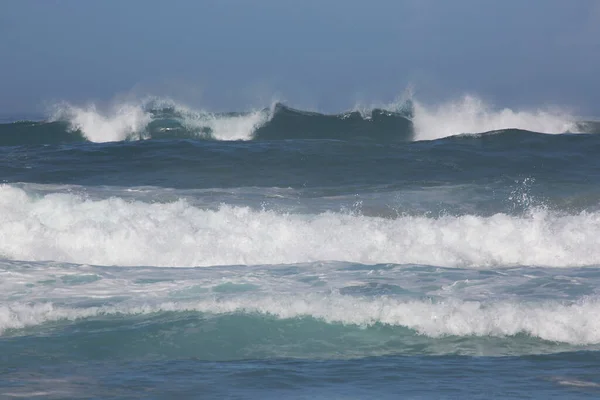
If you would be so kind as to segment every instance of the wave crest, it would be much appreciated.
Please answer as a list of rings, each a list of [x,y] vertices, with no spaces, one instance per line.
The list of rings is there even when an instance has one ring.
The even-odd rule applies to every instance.
[[[67,120],[71,130],[81,132],[84,137],[90,141],[99,143],[103,142],[122,141],[128,139],[143,139],[147,138],[146,128],[152,119],[151,115],[142,105],[130,104],[122,104],[114,106],[106,113],[99,112],[96,106],[92,104],[86,107],[79,107],[64,103],[60,106],[51,119],[52,121]]]
[[[437,139],[459,134],[470,134],[509,129],[517,129],[543,133],[553,134],[571,132],[576,132],[578,128],[574,117],[560,110],[550,111],[541,110],[527,111],[514,111],[508,108],[496,110],[479,98],[472,96],[466,96],[459,100],[448,102],[435,107],[428,107],[418,102],[414,102],[414,114],[413,121],[416,140],[428,140]]]
[[[65,103],[58,105],[49,124],[29,123],[0,124],[0,145],[59,143],[84,139],[93,142],[102,142],[149,139],[244,140],[330,139],[337,140],[369,140],[379,142],[404,142],[414,140],[431,140],[457,135],[516,129],[542,133],[582,132],[587,133],[600,132],[600,123],[579,121],[565,111],[557,110],[514,111],[510,109],[496,110],[477,97],[465,95],[462,99],[431,107],[410,98],[404,99],[401,103],[367,108],[336,114],[325,114],[294,109],[279,103],[251,111],[218,113],[192,109],[168,99],[152,98],[135,102],[117,103],[104,112],[94,105],[80,107]],[[48,131],[41,135],[40,130]],[[61,124],[67,124],[67,129]]]
[[[412,263],[454,267],[485,267],[501,265],[532,265],[566,267],[597,265],[600,255],[596,239],[600,234],[600,212],[584,212],[574,215],[562,215],[542,209],[533,209],[528,216],[513,216],[501,213],[486,217],[470,215],[433,218],[422,216],[403,216],[393,219],[330,212],[314,215],[284,214],[272,211],[222,205],[218,210],[207,210],[195,207],[182,200],[171,203],[148,203],[112,198],[105,200],[89,200],[73,194],[50,194],[38,199],[30,198],[24,190],[6,185],[0,189],[0,254],[10,259],[35,261],[48,260],[105,265],[140,266],[189,266],[279,264],[332,260],[369,264],[384,263],[408,264]]]
[[[384,297],[375,299],[333,295],[270,296],[254,297],[244,296],[226,299],[211,299],[183,302],[165,302],[81,308],[72,308],[45,303],[26,304],[18,303],[0,305],[0,334],[9,329],[18,329],[51,321],[83,319],[105,315],[125,315],[152,314],[162,312],[199,312],[217,315],[230,314],[253,314],[273,316],[279,319],[289,319],[309,317],[331,324],[338,323],[365,327],[377,324],[406,327],[419,334],[434,338],[449,336],[478,336],[503,337],[524,334],[544,340],[579,345],[600,344],[600,320],[594,317],[600,312],[600,303],[595,297],[570,303],[553,302],[533,303],[502,302],[490,303],[475,301],[448,300],[440,303],[419,300],[407,301]]]

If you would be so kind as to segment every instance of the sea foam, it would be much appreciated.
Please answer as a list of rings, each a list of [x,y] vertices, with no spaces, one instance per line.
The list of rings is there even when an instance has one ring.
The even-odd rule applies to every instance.
[[[225,141],[238,140],[246,141],[253,139],[255,131],[266,123],[272,118],[273,113],[272,108],[266,109],[240,114],[229,114],[229,115],[195,111],[188,109],[180,109],[184,117],[182,123],[186,128],[203,132],[210,132],[206,135],[213,139]]]
[[[595,298],[583,299],[577,302],[565,303],[549,301],[539,303],[491,302],[448,300],[437,303],[429,301],[405,301],[387,297],[371,298],[359,298],[334,294],[330,295],[306,295],[240,296],[236,298],[218,299],[214,298],[183,302],[163,301],[138,304],[122,304],[111,306],[76,308],[44,303],[25,304],[16,302],[0,305],[0,334],[9,329],[18,329],[42,324],[49,321],[74,320],[106,315],[134,315],[167,312],[187,311],[215,314],[250,314],[274,316],[280,319],[290,319],[302,317],[311,317],[325,322],[366,327],[376,324],[406,327],[422,335],[435,338],[446,336],[481,336],[502,337],[523,334],[545,340],[580,345],[600,344],[600,320],[595,317],[600,311],[600,302]]]
[[[501,213],[486,217],[474,215],[432,217],[420,216],[402,216],[392,219],[334,212],[303,215],[225,205],[216,210],[207,210],[193,206],[183,199],[168,204],[125,200],[117,197],[103,200],[91,200],[75,194],[50,194],[37,198],[31,197],[22,189],[3,184],[0,188],[0,254],[7,259],[35,261],[47,260],[104,265],[137,266],[197,266],[255,264],[281,264],[331,260],[355,262],[367,264],[386,263],[412,263],[453,267],[484,267],[522,265],[567,267],[596,265],[600,259],[600,250],[597,239],[600,235],[600,212],[583,212],[571,215],[562,215],[543,209],[532,209],[527,215],[515,216]]]
[[[251,140],[256,130],[269,121],[273,113],[274,104],[269,108],[244,113],[228,114],[221,114],[200,110],[194,110],[188,107],[168,99],[149,98],[144,100],[125,102],[116,102],[105,110],[100,110],[94,103],[84,107],[63,103],[56,106],[51,120],[63,120],[68,122],[71,129],[75,131],[80,131],[85,138],[92,142],[98,143],[115,141],[147,139],[151,138],[148,126],[153,120],[156,112],[162,109],[171,109],[179,123],[186,128],[197,132],[198,137],[209,138],[217,140]]]
[[[53,115],[52,120],[65,120],[69,122],[71,129],[79,131],[91,142],[103,142],[122,141],[128,139],[142,139],[147,137],[145,129],[152,118],[151,114],[140,104],[121,104],[115,105],[108,111],[103,113],[98,110],[96,106],[92,104],[86,107],[80,107],[71,105],[67,103],[59,105]]]
[[[415,140],[431,140],[461,134],[472,134],[504,129],[518,129],[550,134],[565,133],[576,129],[575,118],[563,111],[557,109],[553,110],[514,111],[508,108],[496,109],[481,99],[474,96],[465,96],[460,99],[452,101],[436,106],[427,106],[420,102],[414,101],[413,121],[415,133]]]
[[[203,110],[195,110],[169,99],[149,98],[136,101],[116,102],[106,110],[101,110],[93,104],[83,107],[62,103],[56,107],[52,120],[64,120],[68,122],[72,130],[80,131],[85,138],[93,142],[103,142],[146,139],[152,138],[147,126],[156,118],[162,118],[159,110],[170,109],[178,123],[190,132],[195,132],[197,137],[218,140],[253,140],[257,130],[270,122],[277,111],[274,102],[270,106],[243,113],[216,113]],[[395,103],[373,107],[355,107],[354,111],[359,111],[364,119],[370,119],[374,108],[380,108],[409,116],[412,121],[414,129],[414,140],[431,140],[455,135],[479,133],[504,129],[519,129],[552,134],[578,131],[576,119],[568,113],[559,109],[513,110],[508,108],[496,109],[478,97],[469,95],[433,107],[407,97]],[[312,118],[308,114],[304,118]]]

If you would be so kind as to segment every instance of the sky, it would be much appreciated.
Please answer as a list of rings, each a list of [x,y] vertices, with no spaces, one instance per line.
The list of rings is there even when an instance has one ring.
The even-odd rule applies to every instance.
[[[600,115],[600,1],[596,0],[330,0],[113,0],[93,1],[71,0],[0,0],[0,115],[41,112],[54,102],[67,101],[77,105],[149,94],[170,97],[191,106],[219,111],[240,110],[267,105],[275,99],[293,106],[322,111],[342,111],[359,104],[386,103],[401,95],[407,87],[412,87],[417,98],[431,104],[472,93],[500,107],[566,106],[583,115]]]

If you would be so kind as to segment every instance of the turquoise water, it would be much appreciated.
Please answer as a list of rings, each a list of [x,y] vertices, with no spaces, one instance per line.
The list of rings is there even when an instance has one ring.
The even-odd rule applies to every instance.
[[[468,101],[451,112],[423,108],[420,104],[328,115],[296,110],[279,105],[251,112],[214,114],[152,103],[105,114],[93,109],[66,108],[49,121],[5,122],[0,128],[0,391],[6,398],[443,398],[588,399],[600,397],[600,173],[598,124],[545,113],[496,113],[471,109]]]

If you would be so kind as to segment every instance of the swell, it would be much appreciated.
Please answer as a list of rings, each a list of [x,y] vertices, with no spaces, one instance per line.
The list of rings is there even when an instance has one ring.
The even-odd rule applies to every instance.
[[[270,107],[248,112],[213,113],[195,110],[167,101],[154,101],[118,105],[103,113],[94,106],[78,107],[66,104],[61,105],[50,120],[40,122],[30,121],[0,124],[0,146],[13,146],[70,143],[79,141],[102,142],[149,139],[170,139],[213,140],[225,141],[315,139],[344,140],[349,141],[364,140],[382,143],[437,139],[460,134],[472,134],[509,129],[525,130],[542,133],[600,133],[600,122],[575,122],[574,118],[559,112],[496,110],[473,97],[466,98],[436,107],[427,107],[417,102],[409,101],[400,105],[392,105],[385,108],[372,108],[362,112],[352,111],[339,114],[325,114],[294,109],[279,103]]]
[[[10,303],[0,306],[0,333],[14,341],[24,334],[24,342],[41,334],[48,340],[48,348],[56,347],[65,354],[65,348],[87,348],[83,353],[94,358],[130,356],[192,356],[204,359],[230,359],[288,357],[355,357],[388,354],[481,354],[484,348],[492,355],[551,353],[572,350],[582,345],[596,348],[600,342],[597,315],[600,309],[597,298],[590,298],[573,302],[551,301],[532,303],[510,301],[490,302],[448,300],[438,303],[426,300],[401,300],[387,297],[365,298],[332,294],[328,295],[288,295],[210,299],[182,302],[165,302],[80,308],[55,305],[51,303]],[[105,344],[97,347],[96,340]]]
[[[71,130],[67,121],[42,122],[30,121],[20,121],[18,122],[0,124],[0,146],[19,146],[81,142],[86,140],[80,131]]]
[[[368,116],[356,111],[335,115],[329,115],[297,110],[279,105],[273,117],[270,121],[255,132],[255,139],[262,140],[291,139],[317,139],[352,140],[362,139],[385,142],[390,141],[410,141],[413,137],[413,129],[412,122],[403,114],[380,109],[373,109]]]
[[[519,130],[505,130],[486,134],[454,136],[433,141],[382,144],[362,141],[329,141],[326,146],[317,140],[295,141],[235,142],[176,140],[157,140],[95,144],[86,142],[73,145],[50,145],[31,147],[0,147],[0,173],[8,183],[24,182],[124,186],[153,186],[175,188],[276,187],[287,188],[311,188],[338,187],[354,193],[384,185],[388,190],[436,186],[446,183],[461,184],[490,183],[490,177],[500,184],[511,186],[527,177],[535,177],[538,183],[568,182],[586,186],[600,181],[600,167],[596,156],[600,150],[600,135],[547,135]]]
[[[198,112],[170,107],[146,110],[128,110],[116,112],[111,116],[103,116],[94,109],[81,109],[64,111],[56,116],[57,121],[23,121],[5,124],[0,124],[0,146],[15,146],[68,143],[81,141],[102,142],[148,139],[237,140],[270,140],[315,139],[350,140],[363,139],[377,141],[409,141],[413,138],[412,124],[409,119],[398,113],[377,109],[372,110],[369,115],[353,112],[329,115],[292,109],[281,104],[276,104],[273,108],[245,113],[218,113]]]

